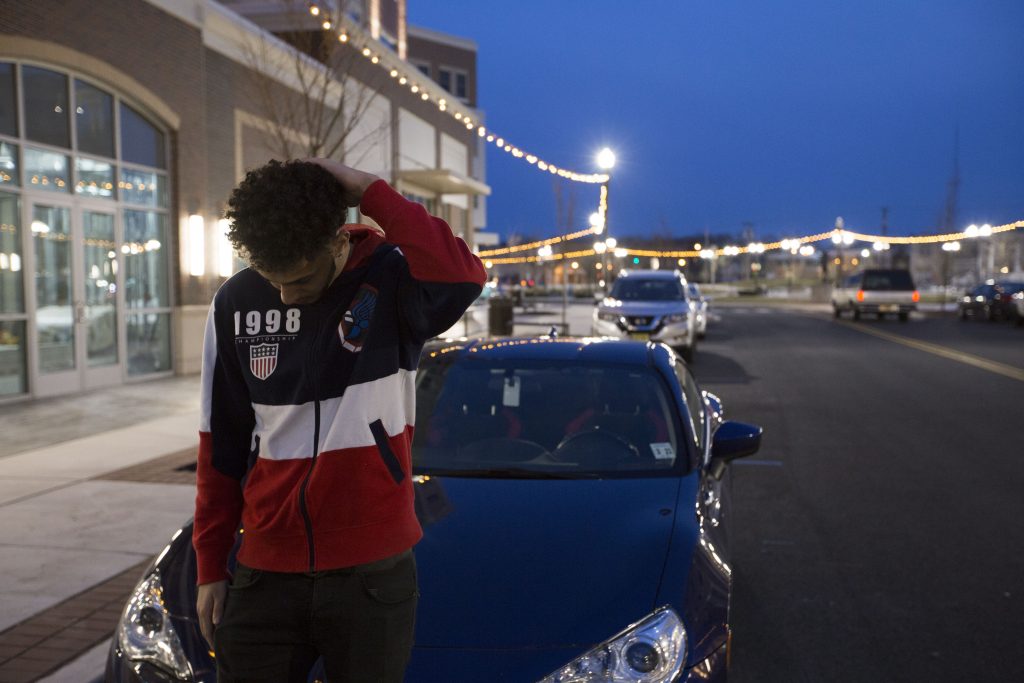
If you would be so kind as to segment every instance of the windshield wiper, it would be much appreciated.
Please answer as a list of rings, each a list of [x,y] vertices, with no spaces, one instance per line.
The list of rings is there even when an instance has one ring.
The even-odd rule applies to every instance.
[[[429,468],[417,472],[417,474],[426,474],[430,476],[444,476],[478,478],[538,479],[596,479],[599,475],[589,472],[564,472],[537,470],[525,468],[504,467],[500,468],[479,468],[473,469],[451,468]]]

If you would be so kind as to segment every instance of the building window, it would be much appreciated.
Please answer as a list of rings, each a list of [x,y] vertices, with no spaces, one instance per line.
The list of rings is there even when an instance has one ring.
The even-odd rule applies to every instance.
[[[0,135],[18,136],[16,116],[15,73],[14,64],[4,63],[0,65]]]
[[[28,147],[24,148],[24,162],[27,188],[66,193],[70,191],[70,171],[68,157],[58,153]]]
[[[468,86],[467,88],[468,79],[466,72],[444,67],[439,68],[439,83],[443,89],[463,100],[467,99]]]
[[[16,186],[20,184],[20,175],[18,165],[18,146],[6,142],[0,141],[0,187],[9,186]]]
[[[431,77],[431,73],[430,64],[426,62],[416,61],[410,60],[410,63],[423,74],[428,77]]]
[[[26,131],[26,138],[37,142],[65,148],[71,148],[68,121],[68,78],[63,74],[36,67],[24,66],[22,69]]]
[[[80,157],[75,159],[77,180],[75,187],[75,193],[84,196],[109,199],[113,199],[115,195],[114,183],[115,179],[115,167],[109,162]]]
[[[75,80],[77,146],[80,151],[110,158],[115,157],[114,140],[113,96],[87,83]]]
[[[163,133],[151,124],[140,114],[130,107],[122,103],[121,108],[121,132],[122,158],[126,161],[138,164],[162,169],[166,168],[165,150],[166,146]]]

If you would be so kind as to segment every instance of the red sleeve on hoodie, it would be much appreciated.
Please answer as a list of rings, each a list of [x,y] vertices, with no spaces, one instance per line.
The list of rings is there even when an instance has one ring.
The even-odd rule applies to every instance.
[[[365,191],[360,207],[362,212],[376,221],[384,231],[388,241],[400,247],[408,263],[412,277],[421,282],[452,283],[472,283],[482,287],[487,278],[482,262],[442,219],[430,215],[422,205],[406,199],[383,180],[377,180]]]

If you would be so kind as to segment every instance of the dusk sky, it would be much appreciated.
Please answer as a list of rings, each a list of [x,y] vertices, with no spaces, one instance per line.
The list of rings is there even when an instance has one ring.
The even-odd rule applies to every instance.
[[[877,232],[883,205],[889,208],[890,235],[936,232],[953,169],[955,129],[959,126],[961,179],[958,225],[988,222],[994,225],[1024,219],[1024,3],[1020,0],[853,0],[556,1],[409,0],[409,22],[473,39],[478,43],[479,99],[488,127],[522,149],[558,166],[582,172],[597,172],[593,156],[605,144],[619,156],[611,188],[611,230],[617,237],[669,231],[677,235],[741,231],[743,222],[751,222],[758,237],[800,235],[829,229],[840,214],[850,229]],[[493,191],[488,208],[488,229],[542,237],[559,234],[553,177],[489,145],[487,180]],[[597,187],[561,181],[565,195],[576,194],[574,229],[582,228],[598,201]]]

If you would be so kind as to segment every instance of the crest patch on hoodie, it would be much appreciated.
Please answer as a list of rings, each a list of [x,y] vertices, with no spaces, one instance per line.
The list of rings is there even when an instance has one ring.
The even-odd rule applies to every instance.
[[[338,332],[343,347],[352,352],[360,352],[368,332],[370,320],[375,307],[378,295],[378,290],[370,285],[363,285],[357,292],[349,308],[346,312],[338,328]]]
[[[257,344],[250,346],[250,370],[255,377],[261,380],[265,380],[273,373],[277,366],[278,352],[279,344]]]

